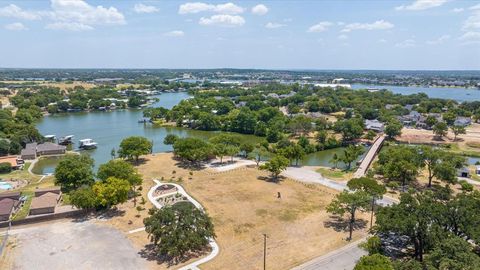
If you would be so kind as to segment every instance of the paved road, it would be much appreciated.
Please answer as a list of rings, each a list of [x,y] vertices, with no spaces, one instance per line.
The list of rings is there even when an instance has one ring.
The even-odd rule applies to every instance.
[[[281,174],[292,179],[303,182],[308,183],[313,183],[320,184],[333,189],[340,191],[347,189],[347,181],[337,181],[326,178],[319,173],[315,171],[308,167],[289,167]],[[378,204],[383,205],[390,205],[398,201],[396,199],[384,196],[383,198],[377,201]]]
[[[336,250],[329,253],[325,255],[314,259],[301,265],[294,268],[291,270],[350,270],[354,269],[356,263],[361,256],[368,254],[363,250],[357,246],[366,239],[362,239]]]
[[[355,173],[354,172],[353,178],[358,178],[363,177],[366,173],[371,163],[375,157],[382,145],[386,137],[384,134],[377,138],[363,159],[360,165]]]

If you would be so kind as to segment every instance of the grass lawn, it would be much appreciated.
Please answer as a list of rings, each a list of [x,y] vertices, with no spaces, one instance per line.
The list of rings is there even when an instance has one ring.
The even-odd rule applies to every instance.
[[[353,172],[351,171],[347,171],[339,169],[335,169],[326,167],[321,167],[316,170],[316,171],[324,176],[324,177],[335,180],[339,180],[346,181],[351,179],[353,175]]]
[[[300,183],[286,178],[278,183],[266,182],[267,173],[253,168],[241,168],[221,173],[207,169],[191,171],[177,166],[171,154],[158,154],[148,157],[146,162],[139,166],[139,172],[144,176],[143,193],[144,195],[153,184],[150,179],[163,177],[168,180],[182,184],[188,192],[204,206],[214,222],[217,242],[220,246],[220,254],[212,261],[201,266],[202,269],[263,269],[263,234],[268,234],[267,249],[268,247],[267,265],[275,266],[275,269],[288,269],[347,244],[345,240],[349,233],[343,230],[345,224],[335,223],[324,209],[337,192],[318,185]],[[113,226],[121,226],[123,231],[133,228],[137,225],[127,225],[128,219],[140,226],[142,221],[134,219],[135,208],[120,208],[126,211],[125,215],[115,220]],[[149,244],[145,233],[129,235],[139,246]],[[367,234],[365,230],[354,231],[354,238],[357,239]],[[367,220],[369,215],[359,215]],[[277,198],[277,192],[281,192],[281,198]]]

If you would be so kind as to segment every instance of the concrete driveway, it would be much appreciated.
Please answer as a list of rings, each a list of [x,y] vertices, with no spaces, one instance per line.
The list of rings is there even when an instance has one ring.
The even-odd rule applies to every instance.
[[[145,262],[138,254],[138,252],[124,235],[116,229],[96,224],[92,221],[75,222],[67,221],[40,225],[33,227],[11,231],[11,236],[16,239],[16,246],[13,251],[13,269],[47,269],[51,270],[60,269],[147,269]]]

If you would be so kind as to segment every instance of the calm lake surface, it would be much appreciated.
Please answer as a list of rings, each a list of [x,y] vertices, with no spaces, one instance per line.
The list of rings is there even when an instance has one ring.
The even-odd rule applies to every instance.
[[[459,88],[446,88],[424,87],[415,87],[399,86],[377,85],[351,84],[352,89],[361,89],[370,88],[385,89],[389,90],[394,93],[398,94],[407,95],[419,93],[424,93],[433,98],[450,99],[455,100],[459,102],[480,100],[480,90],[475,89]]]
[[[127,110],[117,110],[109,112],[87,112],[60,114],[44,117],[36,126],[42,134],[54,134],[58,137],[69,135],[75,135],[73,149],[78,148],[78,139],[90,138],[98,143],[98,148],[93,150],[81,151],[95,159],[95,166],[106,162],[111,158],[110,153],[113,148],[117,149],[122,139],[129,136],[143,136],[152,140],[154,145],[153,152],[165,152],[173,150],[171,146],[162,144],[166,134],[175,134],[181,137],[197,137],[207,140],[219,132],[200,131],[174,127],[154,127],[149,124],[137,123],[142,117],[142,110],[130,109]],[[424,92],[430,97],[452,99],[460,101],[471,100],[480,100],[480,90],[453,88],[432,88],[362,85],[357,84],[351,87],[355,89],[366,88],[385,88],[400,94],[410,94]],[[330,160],[335,152],[338,156],[343,152],[343,148],[338,148],[314,153],[309,155],[302,161],[302,165],[321,166],[332,166]],[[159,101],[153,104],[154,107],[160,107],[171,108],[184,99],[189,98],[187,93],[181,92],[179,93],[165,93],[158,96]],[[52,173],[59,159],[43,159],[33,168],[34,172],[39,174]],[[259,142],[262,138],[251,135],[240,135],[247,140],[253,142]]]

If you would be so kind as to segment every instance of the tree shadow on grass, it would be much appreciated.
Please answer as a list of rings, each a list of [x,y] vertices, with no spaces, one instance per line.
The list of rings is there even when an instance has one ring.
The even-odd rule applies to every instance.
[[[349,230],[349,224],[350,224],[348,219],[345,219],[339,216],[330,216],[330,220],[324,222],[324,226],[327,228],[332,228],[337,232],[348,232]],[[357,230],[366,228],[368,222],[362,219],[357,219],[353,226],[354,231]]]
[[[271,176],[258,176],[257,179],[260,180],[267,182],[275,183],[279,183],[284,180],[286,179],[286,177],[279,175],[281,176],[279,176],[275,178]]]
[[[206,248],[200,251],[196,252],[191,252],[180,258],[174,259],[163,255],[159,255],[156,249],[154,244],[148,244],[142,249],[138,253],[141,257],[149,261],[155,261],[159,264],[166,263],[168,267],[170,267],[179,264],[184,263],[193,258],[199,258],[203,256],[208,254],[211,250],[210,248]]]

